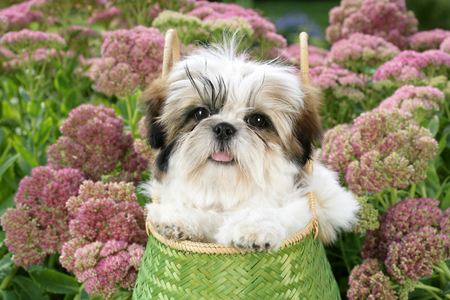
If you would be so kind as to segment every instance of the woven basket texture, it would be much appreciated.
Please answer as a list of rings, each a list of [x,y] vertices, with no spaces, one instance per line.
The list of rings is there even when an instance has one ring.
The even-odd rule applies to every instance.
[[[315,240],[311,234],[299,242],[282,248],[275,252],[268,252],[227,255],[194,253],[175,250],[166,246],[150,235],[140,268],[132,299],[136,300],[153,299],[177,300],[188,299],[316,299],[327,300],[340,299],[339,290],[327,259],[323,245],[319,240]]]

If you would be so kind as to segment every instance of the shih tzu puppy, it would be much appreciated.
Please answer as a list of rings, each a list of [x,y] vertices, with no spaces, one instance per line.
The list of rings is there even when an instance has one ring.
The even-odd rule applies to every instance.
[[[337,175],[315,161],[313,175],[304,170],[306,162],[313,157],[313,143],[321,137],[320,118],[318,114],[319,96],[313,88],[302,84],[292,67],[283,66],[280,62],[258,62],[249,60],[246,53],[238,55],[236,38],[221,45],[215,45],[198,51],[175,64],[167,77],[155,80],[143,94],[142,99],[146,107],[147,132],[150,145],[158,151],[153,167],[153,179],[144,189],[151,195],[153,186],[157,185],[160,204],[150,204],[146,205],[148,222],[162,235],[170,239],[220,243],[244,251],[258,251],[277,250],[284,240],[305,227],[312,218],[307,195],[309,191],[314,190],[316,212],[320,227],[319,236],[327,244],[336,238],[338,229],[350,229],[356,217],[359,206],[353,195],[339,185]]]

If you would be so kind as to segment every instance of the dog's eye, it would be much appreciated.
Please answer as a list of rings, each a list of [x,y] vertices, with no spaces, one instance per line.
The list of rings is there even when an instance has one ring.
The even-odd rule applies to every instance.
[[[200,108],[196,110],[194,114],[195,119],[197,119],[199,121],[204,119],[210,116],[210,113],[204,108]]]
[[[256,114],[248,118],[247,122],[253,126],[258,127],[264,127],[266,125],[266,121],[264,117],[262,115]]]

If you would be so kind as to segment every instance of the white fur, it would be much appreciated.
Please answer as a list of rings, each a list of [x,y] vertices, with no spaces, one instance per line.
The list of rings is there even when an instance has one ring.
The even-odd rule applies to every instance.
[[[160,204],[147,204],[148,221],[158,228],[168,238],[220,243],[246,251],[277,250],[283,241],[305,227],[311,219],[312,215],[308,203],[308,192],[313,189],[316,199],[316,211],[320,227],[320,238],[327,243],[333,241],[340,229],[348,230],[355,219],[359,206],[353,195],[340,186],[336,175],[318,163],[314,163],[314,174],[307,174],[282,152],[282,146],[269,140],[263,140],[244,122],[247,112],[262,110],[269,113],[282,143],[286,143],[293,134],[293,124],[304,106],[304,94],[298,79],[291,68],[274,63],[263,63],[248,61],[244,55],[238,57],[234,53],[236,47],[232,45],[204,50],[187,58],[175,65],[169,76],[169,93],[160,118],[167,128],[179,118],[178,111],[182,111],[183,105],[187,106],[198,96],[186,76],[185,65],[194,74],[201,74],[212,79],[217,89],[218,83],[213,79],[222,76],[228,91],[227,100],[218,113],[200,121],[194,129],[179,134],[165,174],[160,181],[154,180],[142,188],[150,195],[157,183]],[[227,122],[236,128],[236,133],[227,149],[235,157],[236,165],[222,165],[210,161],[211,154],[220,150],[211,128],[222,122]],[[197,78],[193,79],[202,91],[203,83]],[[251,86],[256,95],[249,97]],[[300,185],[297,178],[304,178]]]

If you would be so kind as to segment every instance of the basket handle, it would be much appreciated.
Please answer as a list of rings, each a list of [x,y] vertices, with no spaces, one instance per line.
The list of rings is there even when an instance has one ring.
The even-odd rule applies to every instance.
[[[308,35],[305,31],[299,34],[300,46],[300,69],[301,79],[304,85],[310,85],[309,68],[309,63],[308,40]],[[312,212],[312,218],[314,234],[314,239],[316,239],[318,235],[319,231],[319,223],[316,215],[315,206],[315,200],[313,191],[308,192],[309,205]],[[307,172],[313,173],[313,159],[309,159],[306,165]]]
[[[170,63],[173,56],[173,64],[174,64],[180,60],[180,50],[179,41],[176,30],[175,29],[171,29],[169,30],[168,30],[165,36],[165,42],[164,47],[163,58],[162,77],[164,78],[168,75],[170,67]]]

